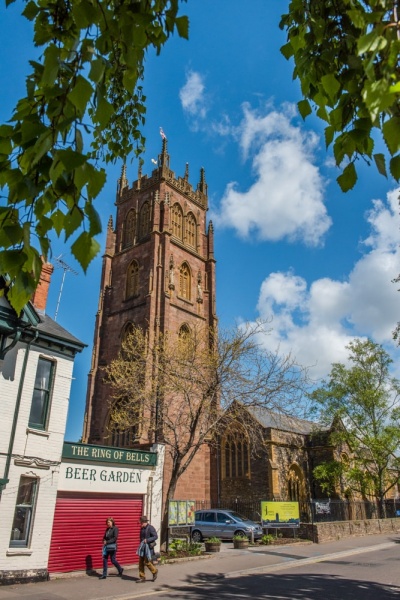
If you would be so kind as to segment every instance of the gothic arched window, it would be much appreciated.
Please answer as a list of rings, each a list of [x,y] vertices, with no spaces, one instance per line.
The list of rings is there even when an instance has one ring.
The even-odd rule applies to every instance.
[[[128,337],[132,334],[134,330],[134,326],[132,322],[128,322],[124,327],[122,331],[122,335],[121,336],[122,342],[126,341]]]
[[[178,335],[179,335],[179,338],[184,339],[190,337],[191,333],[191,332],[190,328],[188,324],[185,323],[181,325]]]
[[[140,234],[139,232],[140,238],[146,237],[145,236],[149,233],[150,229],[150,212],[149,203],[145,202],[142,207],[140,211]]]
[[[171,209],[171,213],[172,235],[181,240],[183,240],[183,214],[181,206],[176,202]]]
[[[304,484],[304,477],[302,472],[299,466],[294,464],[290,467],[288,475],[288,481],[287,485],[288,493],[288,500],[297,502],[303,500],[305,495]]]
[[[179,296],[187,300],[191,300],[191,274],[189,266],[185,261],[180,267],[179,286]]]
[[[186,221],[186,240],[187,244],[193,248],[197,248],[197,233],[196,228],[197,230],[196,220],[193,213],[189,212],[187,216]]]
[[[250,478],[250,462],[249,443],[248,438],[244,431],[237,428],[230,428],[225,435],[222,441],[222,475],[223,479],[236,478]]]
[[[136,221],[136,213],[134,209],[133,209],[128,212],[125,221],[124,226],[124,230],[123,249],[133,245],[135,233]]]
[[[131,263],[128,268],[127,274],[126,287],[126,298],[130,298],[138,295],[139,291],[139,267],[138,263],[134,259]]]
[[[108,445],[115,447],[120,447],[131,448],[137,440],[137,425],[135,424],[131,425],[121,424],[118,414],[120,412],[122,416],[122,421],[124,421],[124,415],[126,412],[126,401],[120,400],[113,407],[109,418],[108,429]]]
[[[340,494],[345,496],[347,498],[351,498],[352,494],[349,484],[348,477],[345,475],[350,472],[351,465],[351,461],[349,456],[346,452],[342,452],[340,456],[340,460],[339,481]],[[363,493],[367,492],[366,488]],[[371,494],[373,495],[372,489]]]

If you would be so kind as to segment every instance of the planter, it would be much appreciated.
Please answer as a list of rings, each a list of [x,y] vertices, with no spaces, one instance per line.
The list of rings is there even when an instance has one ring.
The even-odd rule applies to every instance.
[[[239,540],[233,540],[233,544],[235,549],[244,549],[248,548],[249,544],[249,540],[247,539],[241,539]]]
[[[220,551],[221,543],[215,542],[209,542],[205,541],[205,551],[208,552],[218,552]]]

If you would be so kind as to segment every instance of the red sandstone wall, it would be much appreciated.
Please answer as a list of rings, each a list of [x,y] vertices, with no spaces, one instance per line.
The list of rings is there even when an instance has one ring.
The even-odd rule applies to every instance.
[[[186,472],[179,479],[174,498],[180,500],[186,499],[191,500],[206,500],[210,499],[211,489],[210,475],[211,467],[210,447],[203,445],[192,461]],[[168,447],[166,447],[166,451],[164,469],[163,501],[165,502],[171,471],[171,458],[168,453]]]

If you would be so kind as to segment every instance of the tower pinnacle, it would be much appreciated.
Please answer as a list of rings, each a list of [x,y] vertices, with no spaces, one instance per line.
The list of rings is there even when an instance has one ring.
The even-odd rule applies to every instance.
[[[205,178],[205,171],[203,167],[202,167],[200,171],[200,181],[199,181],[197,189],[201,192],[205,194],[207,194],[207,186],[208,188]]]
[[[164,135],[162,142],[162,150],[160,155],[159,156],[159,164],[162,168],[163,167],[165,166],[169,168],[170,160],[167,147],[167,139]]]

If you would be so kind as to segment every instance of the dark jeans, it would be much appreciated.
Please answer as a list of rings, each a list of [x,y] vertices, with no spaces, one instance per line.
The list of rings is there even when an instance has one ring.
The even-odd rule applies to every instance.
[[[116,550],[110,550],[112,551],[107,551],[107,555],[103,557],[103,575],[107,577],[108,557],[117,569],[119,574],[120,573],[121,573],[122,568],[120,564],[118,562],[116,558]]]

